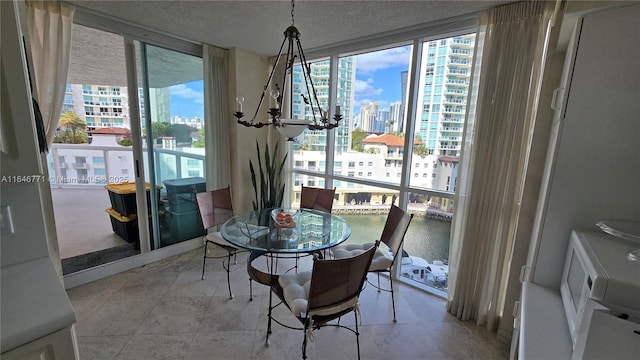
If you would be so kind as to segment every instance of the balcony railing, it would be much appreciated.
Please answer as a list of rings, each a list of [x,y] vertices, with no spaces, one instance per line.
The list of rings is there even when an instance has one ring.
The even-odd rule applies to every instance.
[[[92,186],[101,186],[108,183],[118,183],[134,181],[134,165],[132,147],[114,146],[104,146],[84,144],[52,144],[51,149],[47,157],[51,186],[61,187],[65,185]],[[154,148],[154,157],[156,173],[156,183],[161,185],[164,180],[195,176],[196,171],[200,177],[205,175],[205,156],[178,150],[173,150]],[[77,156],[85,157],[89,160],[95,157],[105,159],[96,167],[89,161],[84,163],[76,162],[70,163],[63,160],[66,156],[68,162]],[[147,152],[143,151],[144,162],[147,162]],[[95,173],[96,168],[100,173]],[[146,174],[147,180],[150,174]]]

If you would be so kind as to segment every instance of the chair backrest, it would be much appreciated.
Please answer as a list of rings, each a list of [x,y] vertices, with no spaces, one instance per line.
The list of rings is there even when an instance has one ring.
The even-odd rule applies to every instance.
[[[312,313],[316,309],[321,309],[338,305],[358,297],[361,291],[376,249],[378,248],[379,240],[372,247],[363,253],[353,257],[338,259],[314,259],[312,274],[310,285],[308,303],[308,312]]]
[[[328,212],[331,212],[334,200],[335,189],[328,189],[309,187],[305,187],[303,184],[300,199],[300,208],[320,210]]]
[[[398,254],[399,249],[403,241],[408,228],[413,217],[413,214],[409,214],[398,207],[392,204],[383,229],[380,241],[386,244],[394,255],[394,261]]]
[[[233,209],[230,186],[226,188],[198,193],[195,194],[204,229],[210,229],[223,223],[233,216]]]

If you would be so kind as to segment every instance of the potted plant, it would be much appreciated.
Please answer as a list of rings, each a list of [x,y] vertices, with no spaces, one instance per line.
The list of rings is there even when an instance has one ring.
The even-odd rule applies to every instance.
[[[277,162],[278,146],[277,142],[271,154],[267,143],[264,153],[264,159],[262,158],[259,144],[256,141],[256,146],[258,162],[259,180],[256,175],[256,169],[251,159],[249,162],[252,185],[253,185],[255,200],[252,202],[254,210],[268,209],[281,207],[285,189],[285,184],[283,180],[283,170],[288,154],[285,154],[281,162]]]

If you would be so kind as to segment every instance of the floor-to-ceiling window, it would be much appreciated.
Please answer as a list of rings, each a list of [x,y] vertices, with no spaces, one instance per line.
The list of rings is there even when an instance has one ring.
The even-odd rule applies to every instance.
[[[331,137],[328,132],[314,133],[307,130],[289,148],[293,154],[291,206],[297,206],[301,185],[337,189],[333,211],[345,217],[354,229],[348,242],[371,242],[379,238],[390,205],[395,204],[415,215],[405,238],[402,263],[398,265],[397,274],[402,279],[433,292],[444,295],[447,291],[448,273],[449,241],[458,169],[474,46],[475,34],[461,30],[454,35],[407,38],[405,42],[376,47],[371,51],[364,50],[344,56],[338,52],[323,60],[312,63],[312,73],[319,88],[327,88],[323,106],[332,109],[329,104],[339,105],[344,119]],[[302,103],[296,111],[294,103],[294,112],[300,118],[309,117]],[[299,97],[294,86],[293,98]],[[335,94],[332,100],[327,94]]]

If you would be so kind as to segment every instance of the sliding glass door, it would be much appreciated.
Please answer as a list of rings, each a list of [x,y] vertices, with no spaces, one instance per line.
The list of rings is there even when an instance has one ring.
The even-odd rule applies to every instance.
[[[161,47],[135,41],[135,47],[140,115],[140,128],[145,186],[151,190],[148,192],[150,241],[151,249],[155,249],[202,236],[204,233],[194,193],[205,191],[205,167],[203,72],[202,58]]]

